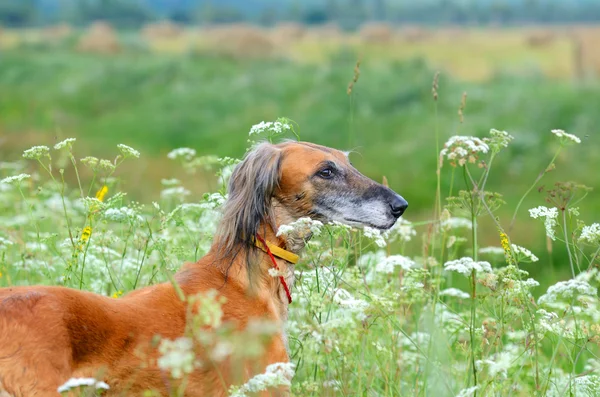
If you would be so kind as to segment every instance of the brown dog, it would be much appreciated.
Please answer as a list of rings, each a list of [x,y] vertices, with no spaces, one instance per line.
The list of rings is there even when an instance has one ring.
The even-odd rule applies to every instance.
[[[57,388],[71,377],[99,376],[111,386],[106,395],[141,395],[144,390],[154,390],[162,396],[172,393],[168,377],[151,359],[144,364],[141,351],[157,358],[156,337],[174,339],[184,335],[189,307],[182,298],[213,289],[226,298],[222,319],[243,330],[251,319],[268,319],[278,324],[280,331],[268,341],[263,359],[244,363],[243,380],[263,371],[267,364],[288,361],[287,344],[283,326],[288,312],[288,288],[293,282],[293,264],[280,257],[290,260],[305,245],[302,238],[275,236],[279,226],[307,216],[322,221],[338,221],[350,225],[389,229],[407,207],[407,202],[391,190],[365,177],[353,168],[343,152],[309,143],[288,142],[276,145],[264,143],[254,148],[236,168],[230,180],[229,197],[223,209],[223,217],[209,253],[197,262],[184,267],[175,276],[175,283],[158,284],[137,290],[117,300],[87,292],[60,287],[19,287],[0,289],[0,396],[58,396]],[[207,366],[190,374],[184,395],[195,396],[226,395],[228,386],[236,381],[230,363],[224,362],[212,367]],[[276,265],[285,277],[272,277],[268,270]],[[263,240],[273,249],[268,249],[259,242]],[[272,261],[271,252],[280,256]]]

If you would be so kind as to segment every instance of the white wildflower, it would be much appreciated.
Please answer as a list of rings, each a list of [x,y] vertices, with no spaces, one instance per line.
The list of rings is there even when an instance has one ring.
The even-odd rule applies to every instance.
[[[540,259],[538,257],[534,255],[531,251],[523,247],[513,244],[512,243],[511,248],[513,253],[516,257],[517,262],[536,262]]]
[[[278,228],[277,235],[278,237],[283,235],[287,237],[293,234],[298,237],[304,239],[309,238],[314,235],[315,236],[320,235],[323,223],[317,220],[314,220],[308,217],[303,217],[287,225],[282,225]]]
[[[405,270],[407,270],[415,266],[415,262],[409,258],[401,255],[391,255],[378,262],[375,267],[375,271],[379,273],[393,273],[395,267],[400,267]]]
[[[24,158],[31,159],[39,159],[43,156],[49,156],[49,151],[50,149],[46,146],[35,146],[31,148],[24,151],[23,156]]]
[[[560,300],[570,300],[575,298],[580,295],[596,296],[598,290],[585,281],[576,279],[571,279],[569,280],[559,282],[549,287],[546,293],[539,298],[538,303],[543,304],[553,303]]]
[[[196,150],[190,148],[182,147],[184,148],[179,148],[175,149],[168,153],[167,157],[170,159],[175,159],[173,160],[180,159],[185,161],[189,161],[193,159],[192,158],[196,156]]]
[[[173,378],[181,378],[184,374],[188,374],[192,372],[194,367],[194,360],[193,343],[191,339],[186,337],[181,337],[174,340],[162,339],[159,348],[159,352],[161,355],[157,362],[159,368],[170,372]]]
[[[583,240],[587,242],[592,244],[600,242],[600,224],[598,223],[591,224],[593,225],[583,227],[579,240]]]
[[[378,247],[384,247],[386,246],[386,242],[380,230],[366,226],[364,226],[363,231],[363,235],[367,238],[373,240]]]
[[[126,145],[122,144],[118,144],[117,147],[125,158],[132,157],[139,158],[140,156],[140,152]]]
[[[343,307],[344,307],[357,314],[359,319],[363,319],[366,318],[365,311],[370,307],[369,303],[361,299],[354,298],[348,291],[342,288],[338,288],[335,292],[333,296],[333,301]]]
[[[283,386],[291,386],[291,381],[294,375],[294,363],[276,363],[268,366],[263,374],[256,375],[243,385],[239,387],[233,387],[230,391],[230,397],[244,397],[250,394],[265,391],[268,389]]]
[[[556,238],[555,233],[555,228],[557,224],[558,210],[556,207],[550,208],[544,206],[540,206],[529,210],[530,216],[534,219],[545,218],[545,223],[546,235],[553,240]]]
[[[143,217],[138,214],[134,209],[127,207],[122,207],[120,208],[110,208],[105,211],[103,215],[108,220],[121,223],[134,222],[138,223],[143,221]]]
[[[102,389],[106,390],[110,389],[109,385],[102,381],[97,380],[94,378],[71,378],[68,380],[57,389],[57,393],[62,393],[67,392],[75,388],[84,387],[93,387],[98,390],[98,389]]]
[[[177,186],[171,188],[163,189],[160,194],[162,199],[175,198],[181,200],[187,196],[191,194],[191,192],[183,187],[181,186]]]
[[[472,229],[472,222],[470,219],[458,217],[452,217],[441,222],[441,227],[444,229],[456,229],[463,228]]]
[[[502,147],[507,147],[510,142],[515,138],[509,134],[505,131],[496,130],[491,128],[490,133],[491,138],[486,138],[486,143],[488,143],[492,150],[498,152]]]
[[[397,221],[392,228],[383,233],[387,241],[392,242],[398,239],[402,242],[407,242],[411,241],[413,237],[417,234],[415,229],[412,223],[408,221],[401,217]]]
[[[479,386],[473,386],[475,387],[466,388],[461,390],[456,396],[457,397],[472,397],[479,388]]]
[[[504,255],[504,249],[500,247],[492,246],[488,246],[490,247],[486,247],[479,249],[479,253],[481,254],[500,255]]]
[[[260,134],[264,132],[270,132],[276,134],[283,134],[286,130],[290,130],[291,128],[289,124],[283,123],[278,121],[272,122],[267,122],[263,121],[260,123],[252,126],[249,132],[249,136]]]
[[[65,147],[70,150],[71,149],[73,144],[76,140],[76,138],[68,138],[54,145],[54,149],[57,150],[59,150],[65,148]]]
[[[463,258],[446,262],[444,265],[445,271],[453,271],[457,272],[466,276],[470,276],[473,270],[479,272],[488,273],[492,272],[492,269],[490,263],[485,261],[475,261],[469,257],[463,257]]]
[[[475,365],[481,368],[481,367],[485,365],[490,376],[494,378],[499,375],[503,378],[506,378],[508,374],[508,370],[516,364],[519,356],[518,348],[513,345],[506,345],[505,350],[496,354],[490,359],[478,360]]]
[[[7,247],[12,245],[15,244],[11,241],[2,237],[0,237],[0,248],[7,248]]]
[[[452,136],[444,145],[444,149],[441,150],[440,155],[440,159],[446,158],[451,161],[451,165],[455,166],[458,162],[458,166],[462,166],[469,162],[474,163],[476,160],[479,153],[487,153],[489,150],[489,146],[482,140],[480,138],[468,136]]]
[[[550,131],[559,138],[561,143],[562,144],[577,143],[577,144],[581,143],[581,139],[578,137],[572,134],[567,133],[563,130],[559,129],[555,129]]]
[[[1,180],[0,179],[0,183],[7,184],[18,184],[23,180],[31,178],[31,175],[27,174],[19,174],[19,175],[7,177]]]
[[[440,297],[441,296],[446,296],[455,297],[461,299],[466,299],[471,298],[469,294],[463,291],[456,288],[449,288],[439,292]]]

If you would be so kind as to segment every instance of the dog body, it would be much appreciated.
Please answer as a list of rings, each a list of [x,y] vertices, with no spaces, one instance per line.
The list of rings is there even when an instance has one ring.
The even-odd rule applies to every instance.
[[[0,396],[58,396],[57,388],[71,377],[94,377],[105,380],[111,387],[105,395],[139,395],[150,389],[161,395],[172,395],[179,385],[158,367],[157,337],[175,339],[184,335],[189,326],[190,306],[183,298],[214,289],[226,300],[222,306],[223,322],[242,332],[253,319],[270,320],[280,331],[265,341],[263,353],[259,359],[232,362],[231,358],[214,363],[199,351],[203,366],[191,373],[185,384],[185,396],[226,396],[230,384],[238,384],[263,371],[268,364],[289,361],[284,327],[289,303],[284,286],[293,284],[294,265],[281,258],[276,258],[276,265],[284,277],[283,281],[268,274],[274,264],[266,253],[256,247],[256,236],[286,250],[297,253],[303,248],[307,235],[290,235],[284,237],[275,235],[279,227],[305,216],[324,221],[337,221],[353,225],[367,225],[383,229],[391,227],[407,206],[404,200],[389,189],[366,178],[352,167],[344,153],[317,145],[293,142],[276,145],[261,144],[248,154],[232,175],[222,220],[209,253],[197,262],[183,267],[175,276],[173,281],[136,290],[117,300],[87,292],[61,287],[19,287],[0,289]]]

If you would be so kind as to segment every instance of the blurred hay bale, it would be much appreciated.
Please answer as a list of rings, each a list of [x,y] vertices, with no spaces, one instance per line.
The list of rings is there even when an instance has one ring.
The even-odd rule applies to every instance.
[[[297,41],[301,39],[305,36],[306,32],[306,28],[301,24],[293,22],[285,22],[277,24],[273,29],[272,32],[274,39],[285,42],[288,41]]]
[[[230,25],[215,27],[209,31],[210,41],[210,46],[213,51],[223,55],[242,58],[263,57],[272,55],[275,51],[275,45],[269,36],[269,34],[259,27],[243,24],[234,24]]]
[[[583,77],[586,73],[590,73],[600,77],[600,27],[583,27],[574,29],[571,33],[574,49],[574,67],[577,77]]]
[[[71,26],[65,23],[62,23],[57,25],[45,27],[42,31],[42,37],[47,40],[54,42],[58,42],[63,40],[71,36],[73,32]]]
[[[551,30],[536,30],[526,35],[526,42],[527,46],[534,48],[543,47],[548,46],[552,44],[556,41],[556,34]]]
[[[81,37],[77,45],[77,50],[84,52],[88,52],[106,54],[113,54],[119,52],[121,48],[117,34],[113,28],[108,23],[99,21],[100,22],[94,22]]]
[[[362,26],[359,32],[359,35],[362,41],[369,43],[388,43],[392,40],[393,36],[393,30],[388,24],[382,23],[367,23]]]
[[[336,23],[328,23],[312,27],[306,31],[308,36],[313,39],[336,40],[343,38],[343,33],[340,28]]]
[[[163,39],[172,39],[180,37],[183,33],[182,27],[168,20],[164,20],[156,23],[146,24],[142,29],[141,33],[144,38],[148,40]]]
[[[403,40],[409,43],[414,43],[423,41],[427,39],[431,36],[431,32],[421,27],[415,26],[408,26],[400,29],[400,35]]]

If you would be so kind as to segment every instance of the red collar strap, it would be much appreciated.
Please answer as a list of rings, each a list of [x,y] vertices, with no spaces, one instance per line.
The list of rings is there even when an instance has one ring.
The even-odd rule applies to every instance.
[[[279,268],[276,261],[275,257],[271,251],[270,245],[257,233],[256,238],[262,245],[261,249],[267,253],[271,260],[274,268],[279,272]],[[292,303],[292,299],[290,290],[283,276],[279,274],[279,279],[285,291],[287,297],[290,304]]]

